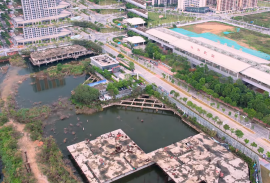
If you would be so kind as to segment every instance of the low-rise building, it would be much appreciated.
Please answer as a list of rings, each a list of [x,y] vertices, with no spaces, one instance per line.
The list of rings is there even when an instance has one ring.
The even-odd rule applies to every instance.
[[[89,58],[91,59],[91,65],[98,67],[103,70],[105,70],[105,69],[110,71],[115,67],[119,65],[119,62],[113,58],[106,54],[104,55],[100,55]]]
[[[123,23],[125,23],[132,27],[144,26],[144,25],[146,22],[141,18],[140,18],[134,17],[136,18],[131,18],[125,19],[124,18]]]

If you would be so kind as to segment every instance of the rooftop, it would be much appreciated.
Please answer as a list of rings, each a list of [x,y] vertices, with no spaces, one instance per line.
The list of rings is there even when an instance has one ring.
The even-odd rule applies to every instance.
[[[197,183],[203,180],[208,183],[225,182],[234,182],[249,183],[249,176],[248,167],[246,163],[219,144],[215,142],[205,134],[201,133],[178,142],[163,148],[161,148],[147,154],[120,129],[102,135],[91,141],[84,141],[67,147],[71,154],[90,182],[111,182],[155,163],[171,178],[177,183],[182,183],[186,182],[193,183]]]
[[[132,18],[124,19],[123,21],[124,23],[128,23],[132,25],[138,25],[143,24],[146,22],[141,18],[140,18],[134,17],[136,18]]]
[[[42,51],[32,52],[30,55],[32,60],[34,61],[38,60],[43,59],[54,57],[61,56],[61,55],[73,53],[83,51],[87,51],[87,49],[82,46],[78,45],[72,45],[70,46],[62,47],[51,49],[44,50]]]
[[[149,157],[142,151],[138,145],[131,140],[121,129],[119,129],[100,136],[90,142],[84,141],[67,147],[71,154],[74,158],[81,169],[85,169],[82,171],[87,173],[87,177],[90,182],[92,182],[94,177],[101,183],[111,180],[115,180],[121,176],[122,176],[141,167],[150,163]]]
[[[144,38],[143,38],[139,36],[134,36],[132,37],[124,38],[124,42],[125,40],[133,44],[141,43],[145,42]]]
[[[249,68],[245,70],[240,73],[254,79],[267,85],[270,86],[270,74],[264,71],[259,70],[255,68]]]
[[[172,45],[176,47],[194,54],[200,57],[209,61],[217,64],[225,68],[237,73],[251,66],[250,64],[244,62],[237,59],[224,54],[222,54],[206,47],[199,44],[197,44],[188,40],[175,37],[175,36],[171,35],[159,30],[160,29],[151,29],[145,32],[164,41],[165,41]],[[179,34],[173,31],[171,31],[175,34]]]
[[[97,63],[102,66],[105,66],[114,64],[118,64],[120,63],[108,55],[106,54],[104,55],[100,55],[92,57],[91,56],[91,60],[96,62]]]

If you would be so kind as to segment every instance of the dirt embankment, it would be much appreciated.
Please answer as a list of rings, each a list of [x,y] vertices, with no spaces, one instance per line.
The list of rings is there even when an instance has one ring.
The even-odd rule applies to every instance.
[[[33,142],[30,138],[30,134],[24,131],[25,125],[20,123],[15,122],[11,119],[8,120],[10,121],[4,125],[13,125],[15,130],[16,130],[22,134],[24,135],[19,139],[18,144],[19,148],[22,152],[26,152],[27,154],[28,163],[30,164],[31,170],[38,183],[49,183],[46,176],[42,174],[40,170],[36,161],[37,157],[35,156],[37,155],[39,150],[38,147],[40,145],[39,142]],[[14,67],[10,67],[4,80],[0,85],[1,97],[5,102],[5,104],[8,104],[7,100],[10,95],[15,95],[17,91],[18,87],[18,84],[22,83],[23,81],[29,77],[29,75],[26,75],[22,76],[18,75],[19,68]]]

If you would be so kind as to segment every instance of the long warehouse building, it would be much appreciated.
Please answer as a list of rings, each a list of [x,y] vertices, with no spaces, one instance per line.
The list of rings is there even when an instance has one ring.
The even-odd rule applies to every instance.
[[[194,37],[190,37],[165,28],[155,28],[143,32],[137,29],[131,29],[134,31],[148,37],[149,39],[158,43],[166,50],[170,49],[174,53],[187,57],[190,62],[195,65],[207,64],[210,69],[221,74],[225,76],[231,76],[234,80],[241,79],[246,82],[256,87],[266,91],[270,92],[270,67],[266,65],[270,63],[270,61],[263,59],[226,45],[203,38]]]

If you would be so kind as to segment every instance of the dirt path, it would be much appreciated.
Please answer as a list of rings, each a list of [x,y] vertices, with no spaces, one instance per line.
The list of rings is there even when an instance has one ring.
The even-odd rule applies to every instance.
[[[25,126],[26,125],[11,121],[6,124],[11,124],[15,127],[13,128],[24,135],[19,139],[18,143],[19,149],[23,152],[27,152],[27,155],[28,161],[31,167],[31,170],[38,183],[49,183],[46,176],[42,174],[40,170],[39,169],[38,164],[36,161],[36,156],[39,150],[38,149],[39,142],[35,141],[34,143],[30,138],[30,134],[29,134],[23,130]]]
[[[6,101],[6,100],[9,95],[14,93],[16,88],[15,85],[22,82],[23,81],[27,78],[29,78],[29,75],[24,75],[22,76],[18,75],[18,71],[22,68],[12,67],[8,70],[8,71],[4,80],[1,84],[0,86],[1,96],[4,101]]]

